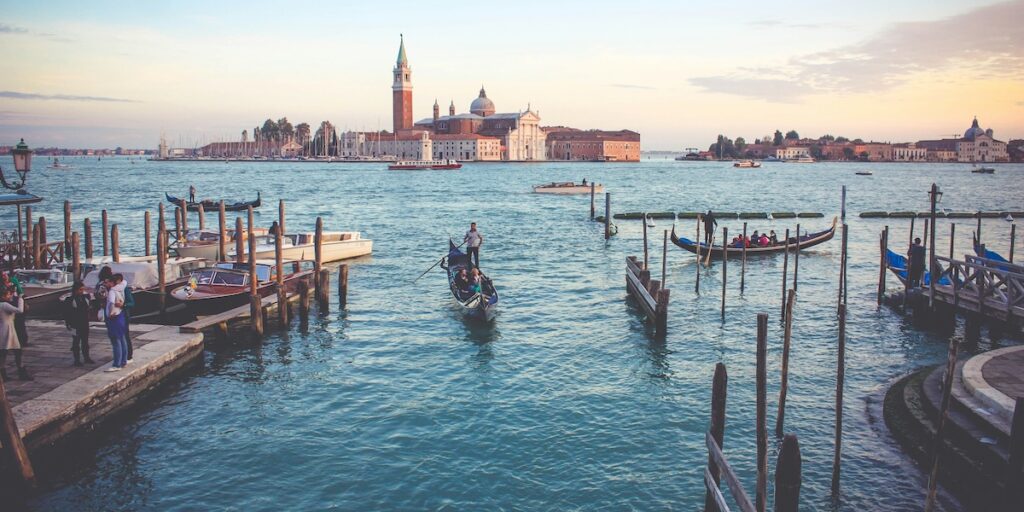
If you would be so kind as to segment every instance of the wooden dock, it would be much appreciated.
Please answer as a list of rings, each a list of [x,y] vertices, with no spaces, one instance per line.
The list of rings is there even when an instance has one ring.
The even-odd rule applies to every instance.
[[[648,321],[653,322],[657,335],[664,335],[667,324],[667,318],[670,290],[662,287],[661,281],[650,279],[650,272],[642,268],[644,263],[638,263],[636,256],[628,256],[626,260],[626,281],[627,291],[639,304]]]

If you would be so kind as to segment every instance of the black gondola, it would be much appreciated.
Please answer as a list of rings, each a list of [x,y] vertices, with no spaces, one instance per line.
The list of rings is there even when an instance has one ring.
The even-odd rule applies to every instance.
[[[801,235],[798,242],[797,237],[790,237],[789,241],[788,250],[793,251],[805,249],[825,242],[833,238],[837,224],[837,218],[834,218],[830,228],[820,232]],[[745,249],[748,256],[785,252],[787,248],[786,241],[783,240],[775,244],[764,247],[754,246]],[[674,244],[696,255],[698,244],[684,237],[677,237],[674,226],[670,237]],[[743,253],[743,248],[730,246],[725,248],[729,257],[740,257]],[[710,249],[712,258],[721,258],[723,249],[722,245],[713,245]],[[709,247],[705,243],[700,243],[700,253],[702,257],[708,254]]]
[[[261,204],[261,197],[259,191],[256,200],[250,201],[244,201],[232,203],[225,203],[225,211],[241,211],[246,210],[250,206],[257,209]],[[186,202],[187,211],[198,211],[201,204],[206,212],[219,210],[219,202],[208,200],[197,202]],[[179,206],[183,200],[170,195],[165,192],[166,200],[170,203]]]
[[[458,288],[455,278],[462,268],[470,269],[468,257],[450,240],[450,247],[448,255],[441,261],[441,266],[446,270],[450,291],[464,317],[468,319],[487,321],[491,321],[495,316],[499,299],[498,294],[491,280],[481,272],[483,279],[481,294]]]

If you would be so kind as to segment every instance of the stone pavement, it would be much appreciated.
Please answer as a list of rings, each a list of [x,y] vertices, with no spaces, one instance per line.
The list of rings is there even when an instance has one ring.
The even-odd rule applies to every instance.
[[[986,410],[996,414],[1000,419],[993,423],[1004,433],[1008,433],[1013,416],[1017,397],[1024,397],[1024,346],[1012,346],[983,353],[970,358],[963,366],[962,374],[963,386],[970,395],[979,401]]]

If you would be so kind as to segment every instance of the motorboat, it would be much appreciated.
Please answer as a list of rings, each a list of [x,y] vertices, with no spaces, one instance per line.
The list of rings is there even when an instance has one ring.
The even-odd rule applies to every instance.
[[[70,164],[62,164],[56,156],[53,160],[52,164],[48,166],[48,168],[55,169],[62,169],[64,170],[73,168]]]
[[[121,258],[121,262],[105,262],[96,265],[81,279],[89,291],[95,290],[99,281],[99,271],[105,266],[109,266],[114,274],[122,274],[131,288],[136,305],[132,313],[132,320],[156,317],[160,312],[159,268],[155,256],[144,257]],[[193,271],[208,265],[208,260],[194,258],[172,258],[167,260],[164,267],[165,275],[165,290],[171,290],[184,284]],[[181,305],[167,299],[165,303],[165,310],[181,309]],[[65,298],[68,294],[64,294],[61,299]]]
[[[869,170],[861,170],[863,171],[858,171],[854,174],[864,176],[869,176],[873,175],[873,172]]]
[[[324,231],[322,235],[321,251],[322,249],[321,261],[325,263],[364,256],[372,253],[372,240],[362,238],[360,232],[340,231],[336,232]],[[282,258],[292,260],[314,259],[315,254],[315,233],[310,232],[287,234],[282,237]],[[256,259],[274,259],[276,255],[276,237],[272,235],[254,236],[256,242],[255,253]],[[227,259],[236,259],[235,250],[229,250]],[[248,243],[245,250],[248,255]]]
[[[452,170],[461,168],[462,164],[455,160],[451,159],[445,159],[443,160],[397,161],[388,165],[388,170]]]
[[[190,230],[185,233],[183,239],[174,242],[169,246],[181,257],[187,257],[202,258],[214,261],[224,260],[219,256],[220,236],[219,231],[205,229],[201,230]],[[227,239],[226,246],[230,246],[236,243],[235,229],[225,231]],[[268,230],[264,228],[253,228],[254,236],[265,236]],[[242,237],[243,241],[247,238],[246,231],[242,231]]]
[[[588,194],[592,190],[591,185],[593,185],[593,189],[595,193],[604,193],[604,188],[602,184],[594,184],[584,182],[580,184],[573,182],[554,182],[544,185],[537,185],[533,186],[533,192],[537,193],[566,195],[575,194]]]
[[[248,263],[224,262],[192,272],[186,283],[172,290],[171,295],[175,300],[184,303],[189,312],[196,316],[212,315],[237,307],[248,304],[251,291],[250,268]],[[310,285],[314,269],[314,262],[307,260],[289,260],[284,263],[284,272],[283,280],[286,291],[295,292],[301,280]],[[275,261],[271,260],[256,260],[255,265],[257,284],[257,293],[261,298],[269,296],[276,291],[277,274]]]
[[[742,160],[734,163],[732,167],[739,168],[760,168],[762,163],[747,159],[749,160]]]
[[[24,291],[25,311],[26,315],[33,318],[53,319],[62,318],[60,304],[61,296],[69,292],[74,281],[74,277],[69,266],[66,268],[56,267],[48,269],[15,269],[12,274],[18,279]]]
[[[786,162],[789,163],[814,163],[817,161],[812,157],[807,155],[803,155],[793,159],[787,159]]]

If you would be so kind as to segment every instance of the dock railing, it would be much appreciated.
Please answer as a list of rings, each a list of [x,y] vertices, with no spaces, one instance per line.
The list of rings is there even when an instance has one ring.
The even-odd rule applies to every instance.
[[[740,511],[745,512],[756,512],[756,508],[743,488],[738,478],[711,432],[707,431],[705,437],[708,450],[709,460],[724,479]],[[705,467],[704,478],[706,488],[719,512],[729,512],[730,510],[721,491],[719,484],[715,481],[717,476],[712,473],[711,465]]]
[[[978,257],[969,256],[966,262],[940,256],[934,257],[943,267],[941,274],[935,280],[935,299],[955,306],[1006,319],[1017,318],[1024,318],[1024,272],[1014,271],[1017,266]]]
[[[636,299],[648,320],[654,323],[656,332],[664,335],[667,324],[667,318],[670,290],[662,287],[662,283],[658,280],[651,280],[649,271],[642,268],[643,264],[638,262],[636,256],[628,256],[626,260],[626,279],[627,291]]]
[[[38,246],[38,254],[36,254],[36,246],[29,241],[0,244],[0,267],[8,271],[20,268],[30,268],[45,269],[56,263],[64,263],[66,254],[64,241],[42,244]]]

